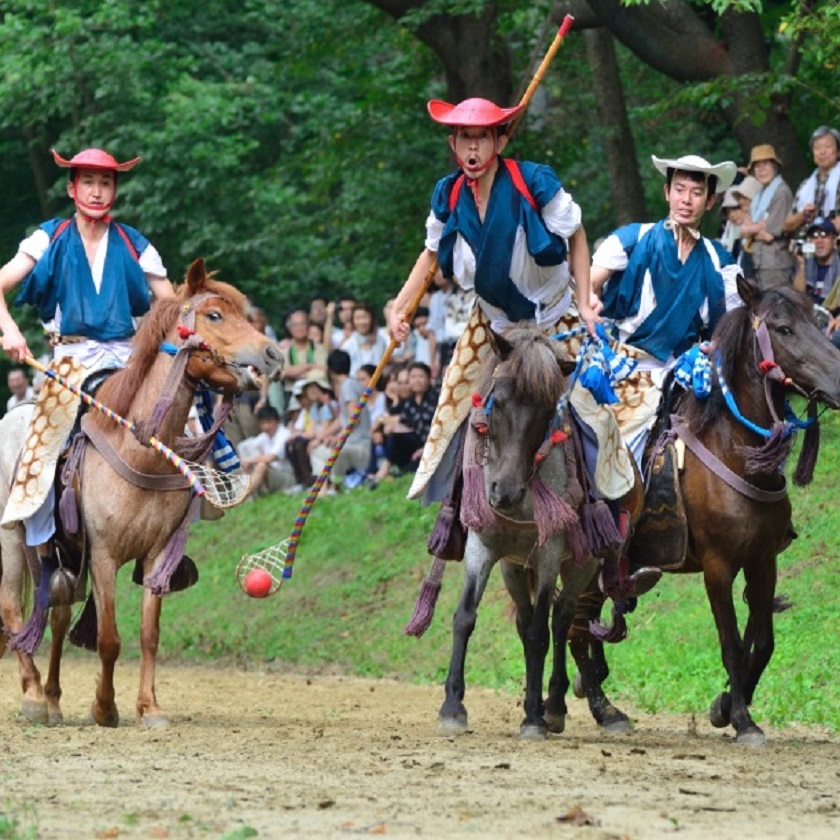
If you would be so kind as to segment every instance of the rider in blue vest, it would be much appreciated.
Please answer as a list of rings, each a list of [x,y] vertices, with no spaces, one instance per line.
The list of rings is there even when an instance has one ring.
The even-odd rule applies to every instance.
[[[22,241],[16,255],[0,269],[0,330],[3,334],[3,349],[14,361],[21,362],[32,355],[26,341],[5,305],[4,294],[23,283],[17,303],[35,304],[57,357],[75,356],[88,369],[126,364],[130,349],[130,339],[135,331],[135,318],[148,311],[152,294],[158,298],[174,297],[174,291],[157,250],[137,230],[113,221],[110,212],[116,198],[118,173],[132,169],[141,158],[121,163],[101,149],[86,149],[67,161],[53,150],[53,157],[59,167],[71,169],[66,192],[77,208],[71,219],[54,219],[41,225],[34,233]]]

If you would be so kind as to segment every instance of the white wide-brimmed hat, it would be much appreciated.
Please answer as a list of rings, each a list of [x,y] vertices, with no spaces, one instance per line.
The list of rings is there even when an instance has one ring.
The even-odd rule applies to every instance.
[[[707,176],[713,176],[717,177],[716,193],[724,193],[732,184],[737,173],[737,165],[731,161],[727,161],[714,165],[698,155],[688,155],[673,159],[658,158],[652,154],[652,160],[657,169],[666,176],[669,169],[692,172],[699,172]]]
[[[751,200],[757,195],[761,188],[761,183],[751,175],[746,175],[742,181],[731,188],[734,193],[741,195]]]

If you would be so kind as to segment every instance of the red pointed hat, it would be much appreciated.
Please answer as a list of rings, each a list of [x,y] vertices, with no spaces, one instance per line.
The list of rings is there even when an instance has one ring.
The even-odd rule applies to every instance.
[[[128,171],[134,167],[141,159],[140,157],[121,163],[117,162],[115,158],[104,150],[96,148],[92,148],[81,151],[72,158],[68,160],[59,155],[55,149],[51,150],[55,163],[61,168],[77,168],[123,172]]]
[[[491,101],[483,98],[471,98],[454,105],[438,100],[430,100],[427,105],[428,112],[434,121],[443,125],[474,127],[495,127],[511,122],[520,112],[524,106],[520,105],[510,108],[500,108]]]

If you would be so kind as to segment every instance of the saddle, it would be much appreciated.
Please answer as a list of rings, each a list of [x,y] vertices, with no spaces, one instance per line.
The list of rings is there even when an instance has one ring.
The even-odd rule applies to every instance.
[[[644,462],[645,486],[644,506],[627,550],[627,554],[631,567],[646,566],[677,572],[682,566],[686,556],[688,541],[687,519],[681,491],[679,461],[675,438],[670,429],[670,415],[676,408],[679,397],[674,390],[673,376],[669,375],[664,384],[660,408],[650,439],[653,443],[647,449]]]

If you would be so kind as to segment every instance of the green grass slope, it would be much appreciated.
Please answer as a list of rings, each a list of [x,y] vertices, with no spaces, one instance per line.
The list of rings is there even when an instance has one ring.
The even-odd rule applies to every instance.
[[[449,564],[433,625],[421,640],[402,635],[429,562],[424,545],[435,511],[406,500],[407,478],[369,490],[318,499],[301,538],[293,576],[272,598],[252,600],[238,589],[234,569],[242,556],[281,542],[291,530],[301,499],[278,496],[263,498],[230,511],[220,522],[198,524],[192,528],[188,549],[199,565],[201,580],[193,589],[167,597],[163,605],[161,655],[170,659],[255,664],[272,667],[442,682],[448,667],[451,619],[460,591],[462,575],[458,564]],[[840,574],[835,557],[838,514],[835,477],[840,467],[840,421],[828,414],[823,419],[823,447],[814,483],[807,489],[793,489],[794,520],[801,537],[781,556],[779,590],[794,600],[795,608],[776,617],[776,652],[758,690],[754,710],[757,721],[778,725],[797,722],[825,725],[840,731],[840,696],[829,685],[830,674],[837,669],[839,621],[837,611]],[[701,577],[668,575],[629,618],[630,639],[607,650],[613,671],[606,687],[615,698],[637,712],[680,711],[702,713],[725,682],[716,636]],[[498,572],[492,576],[470,647],[467,682],[518,693],[523,679],[522,654]],[[139,590],[124,570],[118,580],[118,612],[125,656],[138,655]],[[734,589],[743,616],[741,578]]]

